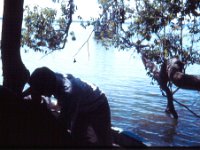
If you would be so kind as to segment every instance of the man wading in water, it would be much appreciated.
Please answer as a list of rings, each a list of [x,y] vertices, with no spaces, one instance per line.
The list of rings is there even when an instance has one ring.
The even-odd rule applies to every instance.
[[[89,83],[84,82],[70,74],[67,74],[65,78],[62,74],[53,72],[53,71],[46,67],[42,67],[36,69],[32,74],[29,80],[30,88],[24,92],[24,96],[31,94],[32,99],[37,103],[41,103],[41,96],[51,97],[52,95],[56,98],[61,109],[59,119],[64,125],[67,129],[71,131],[71,135],[74,142],[74,146],[93,146],[110,147],[112,146],[111,137],[111,127],[110,110],[108,102],[106,97],[104,93],[101,92],[97,86],[88,84]]]

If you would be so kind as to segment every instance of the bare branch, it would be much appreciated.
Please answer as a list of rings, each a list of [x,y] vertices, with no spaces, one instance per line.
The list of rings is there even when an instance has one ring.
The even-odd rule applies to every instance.
[[[92,31],[87,39],[78,50],[74,55],[73,57],[75,57],[77,54],[78,56],[78,54],[84,46],[86,44],[87,44],[91,36],[94,31],[93,29]]]
[[[195,116],[199,118],[200,118],[200,115],[196,114],[195,112],[188,108],[189,107],[181,103],[174,99],[173,99],[175,102],[184,107]]]

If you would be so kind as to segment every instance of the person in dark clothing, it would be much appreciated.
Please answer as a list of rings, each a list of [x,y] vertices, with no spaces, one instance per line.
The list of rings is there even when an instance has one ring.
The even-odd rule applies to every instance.
[[[65,76],[59,73],[56,73],[46,67],[42,67],[36,69],[31,75],[29,80],[30,88],[24,92],[24,96],[31,94],[32,99],[37,103],[41,103],[41,96],[51,97],[52,95],[56,98],[61,109],[60,111],[59,120],[70,130],[73,141],[75,141],[74,146],[99,146],[108,147],[112,146],[111,135],[111,127],[110,108],[107,99],[105,95],[97,86],[93,84],[89,84],[77,78],[70,74],[68,74]]]

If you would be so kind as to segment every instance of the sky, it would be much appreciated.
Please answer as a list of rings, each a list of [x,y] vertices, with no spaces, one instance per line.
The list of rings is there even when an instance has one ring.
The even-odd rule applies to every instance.
[[[78,15],[82,16],[85,20],[90,19],[90,17],[98,17],[98,15],[101,10],[99,8],[99,4],[98,6],[97,0],[74,0],[74,1],[77,6],[78,10],[76,12],[75,16]],[[50,7],[60,9],[60,4],[56,3],[53,3],[52,0],[24,0],[24,6],[28,5],[31,6],[38,5],[42,7]],[[0,18],[2,18],[3,14],[3,1],[5,0],[0,0]],[[129,2],[131,5],[132,7],[135,3],[135,0],[129,0]]]
[[[97,2],[97,0],[87,0],[87,4],[85,0],[74,0],[74,1],[77,6],[78,10],[76,12],[77,17],[79,15],[80,15],[84,18],[89,19],[91,15],[93,17],[98,16],[99,8]],[[48,7],[57,8],[59,11],[60,7],[60,4],[58,3],[53,3],[52,0],[24,0],[24,6],[28,5],[30,6],[39,5],[41,7]],[[0,19],[3,15],[3,0],[0,0]]]
[[[0,19],[3,15],[3,0],[0,0]]]

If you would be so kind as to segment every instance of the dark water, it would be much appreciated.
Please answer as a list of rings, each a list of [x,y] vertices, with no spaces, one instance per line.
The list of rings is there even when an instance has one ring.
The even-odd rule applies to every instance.
[[[72,29],[77,36],[77,41],[73,42],[69,39],[69,42],[63,51],[53,53],[43,58],[41,58],[44,54],[30,52],[25,54],[22,49],[22,57],[25,64],[30,70],[31,72],[36,68],[40,66],[47,66],[56,71],[64,73],[71,73],[84,80],[95,83],[106,93],[110,103],[112,118],[112,123],[113,125],[135,133],[143,138],[149,144],[153,146],[200,146],[200,119],[193,115],[183,107],[175,103],[175,107],[179,115],[179,119],[177,121],[173,119],[165,113],[166,103],[166,98],[162,96],[157,84],[151,85],[151,79],[147,76],[142,63],[140,57],[130,51],[120,51],[115,49],[105,50],[101,45],[96,43],[93,39],[90,39],[89,43],[85,45],[75,58],[77,63],[73,63],[74,57],[73,57],[90,34],[90,29],[84,30],[77,24],[73,24]],[[200,94],[196,91],[179,90],[175,95],[176,99],[187,106],[200,115]],[[188,72],[198,74],[200,71],[200,67],[196,66],[189,68]]]

